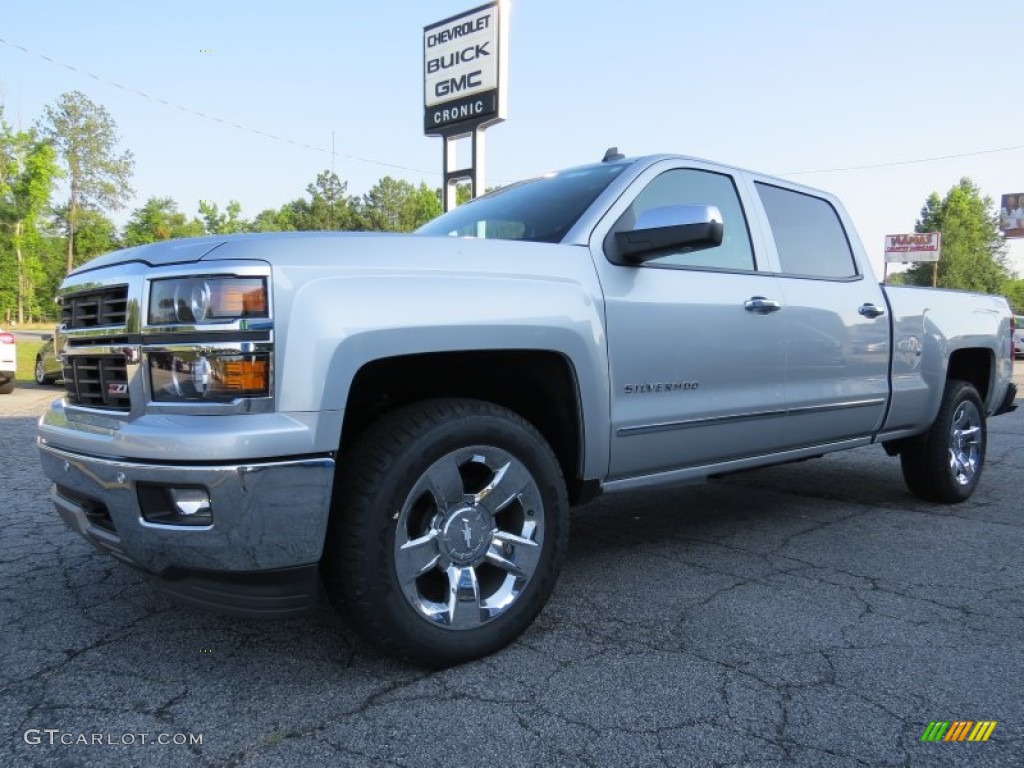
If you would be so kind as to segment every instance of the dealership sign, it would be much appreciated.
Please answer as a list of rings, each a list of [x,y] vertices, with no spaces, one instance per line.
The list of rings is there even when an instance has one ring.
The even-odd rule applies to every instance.
[[[941,246],[941,233],[911,233],[907,234],[885,235],[885,262],[909,263],[918,262],[939,262]]]
[[[425,27],[423,32],[424,68],[424,127],[426,135],[449,135],[467,132],[505,119],[505,92],[507,45],[507,28],[505,16],[505,3],[499,0]]]

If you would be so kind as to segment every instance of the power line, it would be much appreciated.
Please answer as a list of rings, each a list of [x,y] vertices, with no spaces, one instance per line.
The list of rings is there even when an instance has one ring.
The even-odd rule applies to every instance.
[[[777,175],[792,176],[797,175],[874,169],[960,158],[1020,150],[1024,149],[1024,145],[979,150],[961,153],[880,163],[823,169],[794,171],[784,172]]]
[[[170,108],[175,108],[183,112],[239,130],[248,132],[274,140],[284,142],[302,148],[329,155],[333,160],[336,155],[349,160],[385,167],[425,174],[444,175],[436,171],[431,171],[343,153],[335,153],[333,146],[329,149],[313,145],[244,125],[199,111],[108,79],[87,70],[72,65],[8,40],[0,38],[0,43],[67,69],[81,75],[87,76],[99,82],[110,85],[148,100],[158,102]]]
[[[331,156],[332,160],[337,156],[363,163],[436,176],[442,174],[436,171],[421,169],[354,155],[336,152],[333,146],[329,149],[313,145],[244,125],[196,110],[111,80],[6,39],[0,38],[0,43],[98,81],[118,88],[124,91],[198,117],[236,129]],[[793,176],[877,169],[1006,152],[1023,150],[1024,145],[1008,146],[944,155],[851,166],[778,172],[779,176]]]

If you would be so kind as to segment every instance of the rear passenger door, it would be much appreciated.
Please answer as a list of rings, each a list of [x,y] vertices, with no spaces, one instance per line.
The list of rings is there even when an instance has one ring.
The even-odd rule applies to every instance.
[[[753,180],[753,187],[771,233],[767,240],[775,252],[779,283],[785,306],[786,374],[787,430],[795,443],[810,445],[873,434],[881,425],[889,395],[889,327],[885,299],[880,285],[860,269],[853,250],[863,251],[838,201],[803,188],[789,188],[773,180]]]

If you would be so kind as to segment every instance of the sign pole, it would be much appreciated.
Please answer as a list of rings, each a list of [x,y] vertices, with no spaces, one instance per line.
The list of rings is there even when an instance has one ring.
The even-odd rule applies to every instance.
[[[441,136],[443,140],[443,179],[442,202],[444,212],[451,210],[457,205],[457,186],[460,181],[470,180],[473,198],[485,192],[485,128],[505,120],[508,39],[507,0],[493,0],[486,4],[427,26],[423,29],[424,73],[424,131],[427,136]],[[456,141],[465,138],[471,139],[471,164],[467,167],[457,168]]]

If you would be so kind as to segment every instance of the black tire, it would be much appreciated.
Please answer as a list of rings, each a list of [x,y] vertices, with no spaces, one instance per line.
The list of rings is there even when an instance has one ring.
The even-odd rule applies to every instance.
[[[905,481],[912,493],[927,501],[951,504],[963,502],[972,495],[980,479],[984,465],[987,440],[987,426],[983,402],[974,386],[964,381],[950,379],[947,383],[936,420],[925,434],[908,442],[901,451],[901,465]]]
[[[435,669],[483,657],[509,644],[529,626],[549,598],[565,555],[568,537],[568,502],[565,482],[555,455],[538,430],[515,413],[491,403],[465,399],[439,399],[419,402],[390,412],[342,451],[322,567],[325,586],[334,606],[346,614],[369,643],[396,657]],[[506,557],[511,569],[492,564]]]
[[[5,383],[0,385],[0,394],[10,394],[14,392],[15,386],[15,381],[12,379]]]

